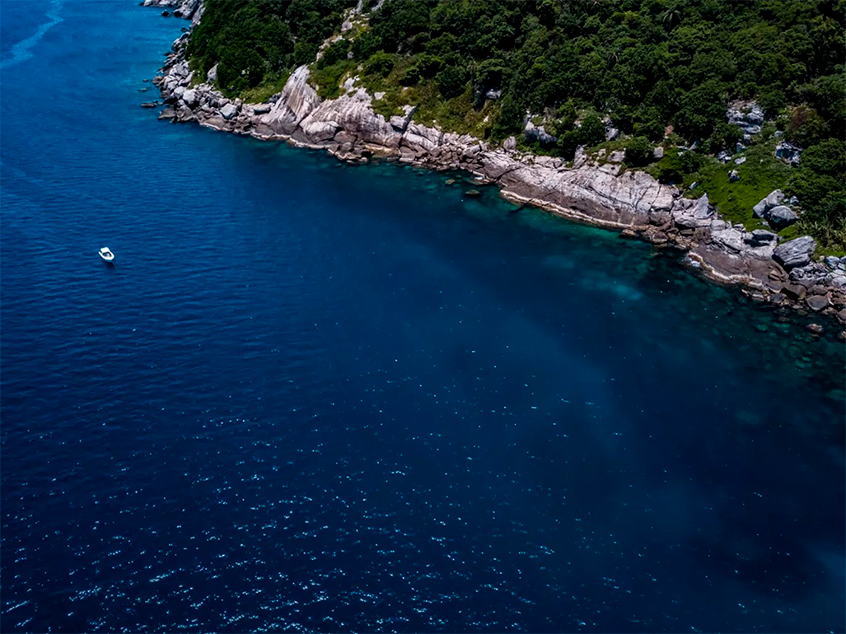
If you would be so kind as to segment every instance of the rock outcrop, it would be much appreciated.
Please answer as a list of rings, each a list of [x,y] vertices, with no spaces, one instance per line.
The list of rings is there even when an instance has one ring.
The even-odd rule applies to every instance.
[[[816,247],[816,242],[809,236],[803,236],[784,243],[775,248],[773,254],[773,258],[779,263],[787,269],[804,266],[808,264]]]
[[[764,112],[760,105],[753,101],[738,101],[730,104],[727,110],[728,123],[736,126],[740,128],[744,137],[744,142],[749,143],[753,135],[757,135],[761,132],[764,119]]]
[[[172,14],[176,17],[180,17],[191,20],[194,25],[198,22],[202,13],[202,9],[200,0],[143,0],[143,6],[148,7],[174,8]]]
[[[780,189],[776,189],[763,199],[756,204],[753,208],[753,216],[765,219],[770,225],[778,230],[782,229],[794,223],[799,217],[797,213],[787,205],[783,204],[785,197]]]
[[[775,152],[775,156],[785,160],[793,166],[798,166],[801,159],[801,149],[793,145],[786,141],[780,141],[776,147]]]
[[[184,56],[188,32],[175,41],[162,73],[154,80],[168,106],[160,117],[180,122],[192,121],[220,130],[307,147],[324,149],[341,159],[365,163],[375,156],[434,169],[460,169],[472,173],[479,184],[498,184],[504,197],[520,204],[532,204],[568,218],[625,231],[625,236],[638,236],[659,246],[671,245],[687,251],[687,261],[710,278],[751,288],[756,297],[777,303],[796,302],[807,308],[805,297],[826,296],[826,303],[816,298],[811,308],[834,314],[846,307],[846,259],[824,264],[810,262],[816,243],[806,235],[779,245],[777,234],[764,230],[746,231],[741,224],[733,226],[720,218],[705,194],[696,200],[684,198],[675,187],[662,184],[643,171],[625,170],[620,163],[593,161],[580,150],[571,166],[558,158],[518,153],[515,138],[509,137],[500,149],[470,135],[448,132],[414,121],[415,110],[411,105],[387,119],[373,110],[373,97],[348,79],[339,98],[323,101],[309,82],[308,66],[301,66],[292,73],[281,92],[259,105],[228,99],[213,86],[214,73],[210,71],[202,83],[197,84]],[[755,214],[781,226],[796,218],[777,189],[755,206]],[[181,6],[196,18],[199,11],[194,0],[147,0],[160,6]],[[749,129],[758,126],[756,109],[743,113]],[[813,286],[825,286],[825,293],[805,292]]]
[[[798,215],[788,206],[781,205],[770,209],[766,217],[770,225],[779,230],[788,226],[798,220]]]
[[[780,189],[776,189],[758,203],[753,208],[753,213],[756,217],[763,218],[765,217],[767,212],[772,208],[780,205],[784,199],[784,195]]]

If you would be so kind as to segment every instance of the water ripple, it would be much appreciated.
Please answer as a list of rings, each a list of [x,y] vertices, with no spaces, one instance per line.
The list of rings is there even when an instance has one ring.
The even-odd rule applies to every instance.
[[[2,516],[2,631],[508,631],[842,631],[843,557],[842,347],[829,332],[817,341],[796,324],[683,273],[673,258],[603,231],[570,225],[541,212],[515,211],[488,190],[469,202],[441,176],[388,165],[345,167],[319,154],[163,123],[138,106],[142,78],[151,76],[181,25],[130,3],[103,16],[98,4],[63,4],[62,17],[28,63],[4,68],[2,114],[0,261]],[[96,250],[106,244],[117,254],[116,267],[100,263]],[[63,108],[43,98],[44,84],[63,97]]]

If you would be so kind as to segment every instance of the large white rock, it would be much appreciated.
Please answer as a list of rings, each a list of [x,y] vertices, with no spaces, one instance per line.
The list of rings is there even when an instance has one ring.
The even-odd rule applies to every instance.
[[[224,119],[229,120],[233,118],[238,112],[238,107],[233,103],[228,103],[221,108],[220,113]]]
[[[482,164],[483,175],[502,184],[506,191],[522,197],[550,203],[605,223],[628,226],[649,224],[649,213],[671,210],[676,189],[662,185],[643,171],[628,171],[620,176],[615,176],[597,167],[585,166],[574,169],[561,169],[556,161],[540,162],[530,165],[517,160],[504,152],[488,152],[482,153],[478,159]]]
[[[783,243],[775,248],[772,257],[786,268],[790,268],[803,266],[809,263],[812,254],[816,247],[816,242],[811,236],[803,236]]]
[[[394,115],[390,119],[390,123],[393,128],[399,132],[404,132],[407,128],[416,109],[416,106],[407,105],[403,107],[403,116]]]
[[[265,138],[290,136],[303,120],[320,104],[320,99],[316,92],[308,83],[309,71],[308,66],[304,65],[297,68],[289,78],[270,112],[261,116],[257,126],[257,135]]]
[[[309,114],[301,120],[300,126],[308,137],[308,130],[318,122],[324,122],[336,124],[338,128],[356,136],[365,143],[388,148],[395,148],[399,147],[401,136],[382,115],[374,113],[371,107],[371,97],[362,89],[357,89],[355,92],[343,95],[336,99],[320,102],[310,110]],[[313,128],[323,130],[327,128]]]
[[[728,228],[716,231],[712,231],[711,236],[712,240],[724,246],[730,250],[738,253],[744,249],[744,237],[743,232],[733,228]]]
[[[195,107],[198,103],[198,94],[196,90],[190,89],[184,91],[181,98],[186,105],[191,108]]]
[[[781,229],[793,223],[798,220],[798,216],[793,210],[788,207],[783,205],[779,205],[771,209],[766,213],[766,217],[769,223],[774,227],[778,229]]]
[[[677,225],[688,228],[692,228],[709,226],[714,215],[714,211],[709,202],[707,194],[705,194],[694,202],[687,200],[683,200],[673,208],[673,217]]]

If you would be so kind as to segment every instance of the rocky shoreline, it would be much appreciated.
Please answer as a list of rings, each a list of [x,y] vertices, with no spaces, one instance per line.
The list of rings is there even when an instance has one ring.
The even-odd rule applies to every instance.
[[[254,104],[228,99],[213,87],[214,67],[206,78],[196,78],[184,56],[189,35],[188,31],[175,41],[155,82],[166,106],[159,118],[180,122],[195,122],[213,129],[327,151],[342,160],[364,163],[377,158],[438,170],[462,170],[473,174],[479,183],[497,185],[503,197],[519,204],[529,204],[579,222],[620,230],[624,236],[646,240],[659,247],[674,247],[686,251],[685,262],[716,282],[739,285],[744,293],[757,300],[828,316],[842,329],[846,324],[846,258],[825,258],[822,263],[810,260],[816,245],[811,237],[805,236],[779,244],[777,234],[762,230],[747,232],[742,225],[732,225],[721,219],[705,194],[697,200],[684,198],[676,187],[661,184],[643,171],[625,170],[613,155],[602,165],[578,153],[572,168],[559,158],[526,154],[493,146],[471,136],[452,133],[414,123],[414,107],[406,106],[404,115],[386,119],[372,110],[373,97],[349,79],[338,99],[321,99],[309,82],[308,66],[295,69],[282,90],[266,103]],[[175,8],[174,15],[198,22],[203,11],[199,0],[147,0],[142,4]],[[779,192],[773,192],[773,207],[779,204]]]

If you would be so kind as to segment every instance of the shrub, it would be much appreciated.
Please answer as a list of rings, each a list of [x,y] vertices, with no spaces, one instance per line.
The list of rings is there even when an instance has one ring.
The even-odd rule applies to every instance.
[[[662,183],[681,183],[687,175],[693,174],[699,171],[705,165],[705,159],[700,154],[691,151],[680,153],[676,150],[672,149],[659,161],[649,168],[650,173]]]
[[[468,79],[468,74],[464,67],[458,66],[449,66],[437,74],[435,79],[440,93],[445,99],[450,99],[463,93]]]
[[[580,144],[590,146],[595,145],[604,141],[606,137],[605,125],[598,115],[591,113],[584,118],[579,129],[579,138]]]
[[[648,121],[635,123],[633,127],[633,131],[635,135],[646,137],[651,141],[656,142],[660,141],[664,135],[664,126],[658,121],[654,119]]]
[[[846,173],[846,146],[842,140],[831,138],[813,147],[809,148],[802,154],[801,161],[802,169],[810,171],[816,174],[838,177]]]
[[[381,38],[370,30],[365,30],[353,42],[351,48],[355,59],[362,60],[367,59],[382,48],[382,43]]]
[[[628,165],[635,166],[643,166],[648,164],[654,160],[654,150],[652,145],[646,137],[640,136],[627,139],[625,147],[625,160]]]
[[[396,56],[380,51],[371,56],[364,66],[364,72],[366,75],[386,77],[394,68],[396,61]]]
[[[492,138],[498,140],[519,132],[522,120],[524,110],[509,92],[503,98],[500,103],[500,109],[493,122],[491,129]]]
[[[574,157],[576,149],[581,143],[581,137],[580,130],[575,129],[566,132],[558,137],[558,141],[557,143],[559,151],[562,157],[568,160],[572,160]]]
[[[814,109],[806,105],[801,105],[792,109],[787,120],[785,129],[786,137],[790,142],[802,147],[807,147],[816,143],[824,137],[827,131],[825,122]]]
[[[684,95],[682,99],[682,108],[674,116],[675,131],[691,141],[699,139],[705,139],[710,136],[717,125],[725,121],[727,100],[723,85],[719,81],[712,79],[694,88]]]
[[[304,41],[300,41],[295,44],[293,56],[294,64],[298,66],[312,63],[315,59],[318,50],[318,46],[317,44]]]
[[[816,212],[827,217],[831,215],[830,211],[839,208],[831,202],[846,194],[846,185],[842,181],[842,176],[846,171],[846,147],[842,141],[837,139],[829,139],[817,145],[809,148],[803,152],[799,168],[789,181],[786,188],[788,192],[797,196],[802,206],[812,214]]]
[[[743,131],[738,127],[724,122],[717,125],[706,143],[706,149],[710,152],[714,153],[725,149],[734,148],[737,142],[743,138]]]
[[[499,87],[502,83],[503,77],[506,73],[506,63],[501,59],[487,59],[480,63],[476,72],[476,83],[481,87],[487,89]]]
[[[758,104],[762,107],[766,116],[771,117],[775,116],[786,104],[786,98],[782,89],[777,84],[760,88],[758,92],[757,99]]]
[[[324,52],[317,64],[318,68],[321,68],[332,65],[339,61],[346,60],[350,47],[350,42],[345,39],[341,39],[330,45]]]
[[[616,108],[611,115],[613,125],[621,131],[626,133],[630,133],[633,131],[634,123],[634,110],[629,106],[622,105]]]

